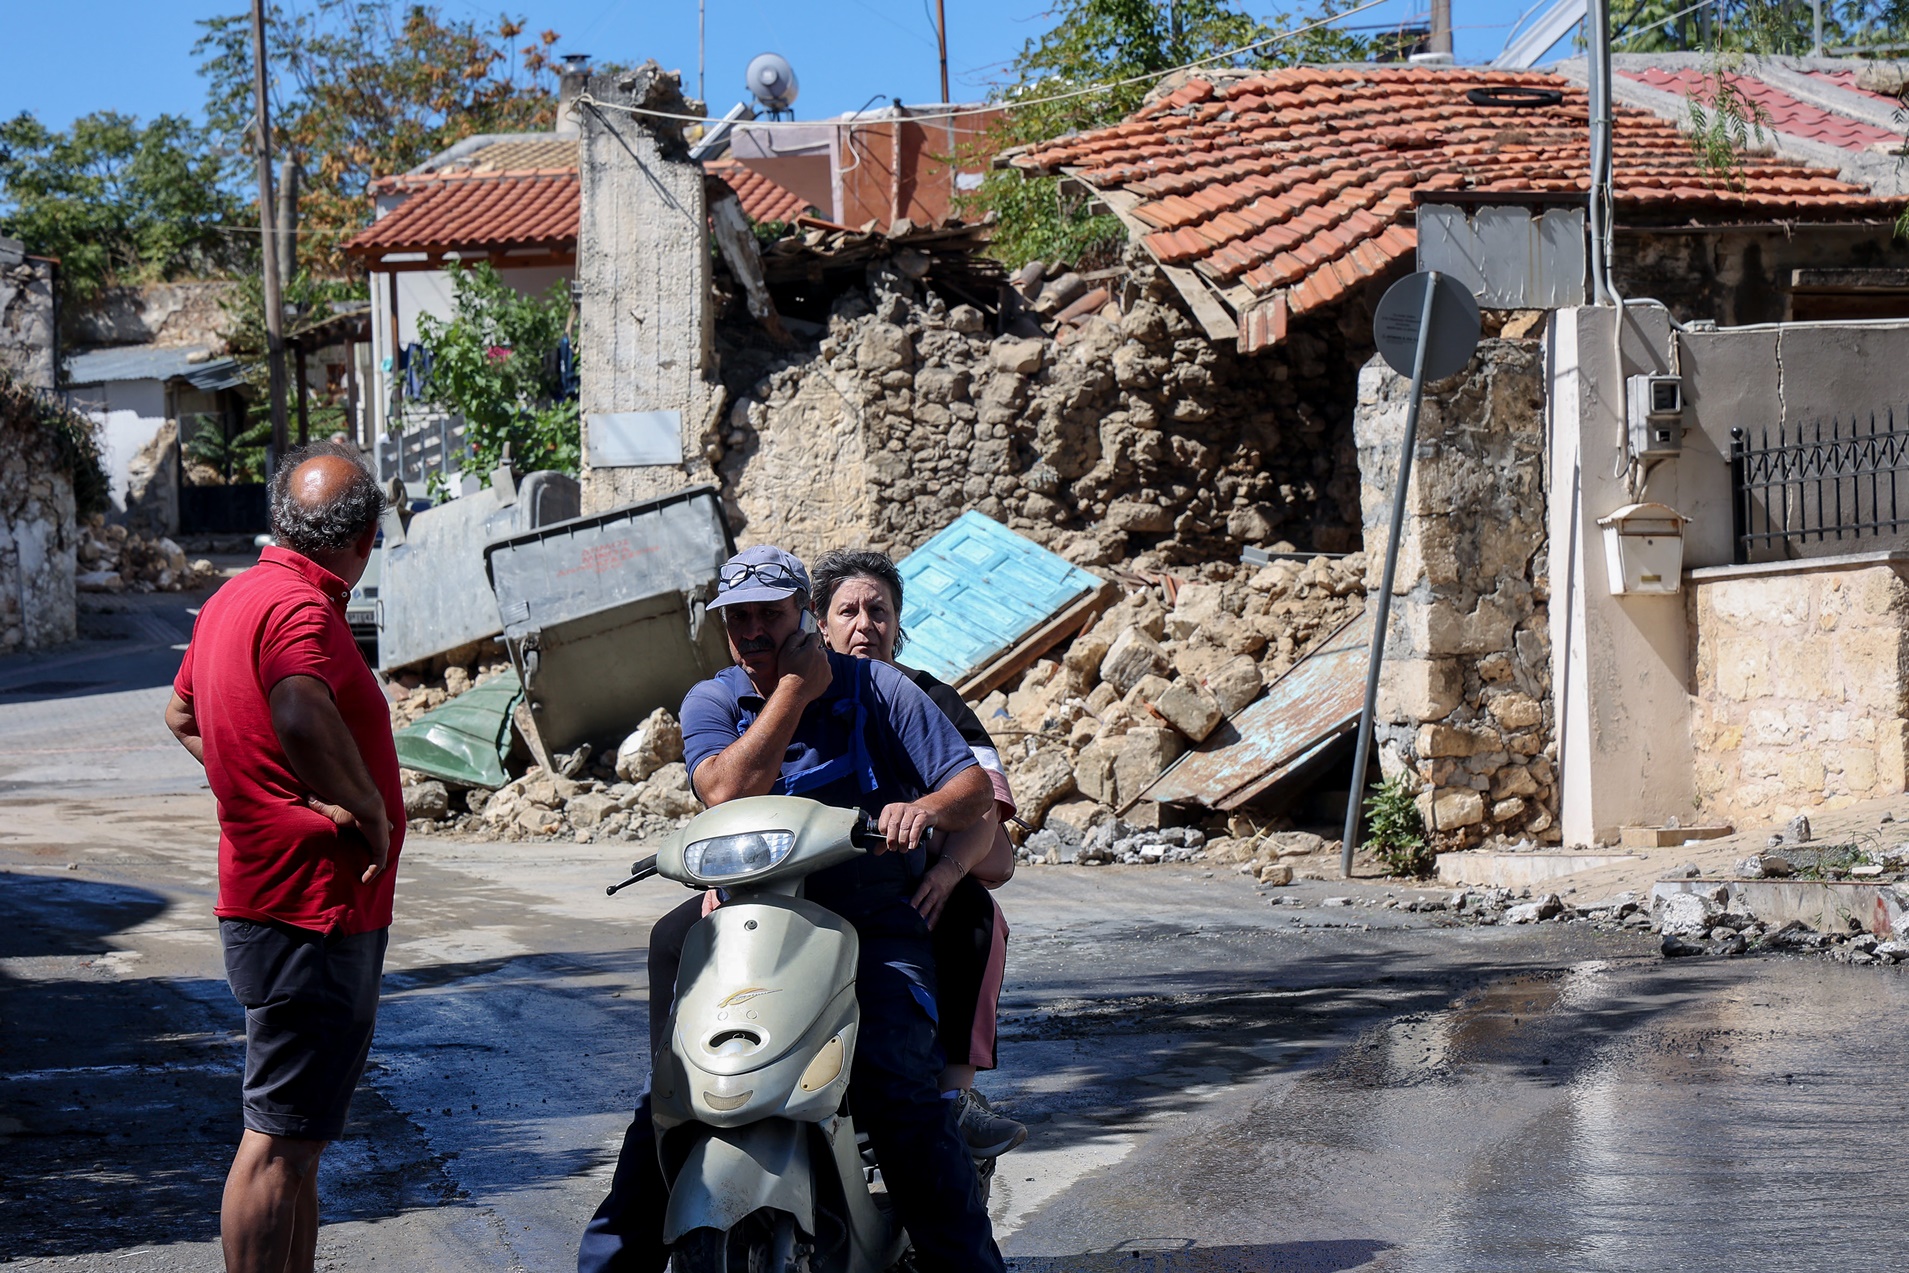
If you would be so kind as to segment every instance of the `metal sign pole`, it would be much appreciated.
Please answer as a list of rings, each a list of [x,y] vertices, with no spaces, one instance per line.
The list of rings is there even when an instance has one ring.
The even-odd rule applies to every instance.
[[[1374,724],[1377,695],[1386,640],[1390,608],[1424,384],[1424,374],[1440,274],[1427,271],[1411,376],[1408,408],[1391,515],[1384,567],[1374,618],[1365,695],[1361,714],[1342,843],[1342,876],[1350,878],[1360,825],[1360,814]]]

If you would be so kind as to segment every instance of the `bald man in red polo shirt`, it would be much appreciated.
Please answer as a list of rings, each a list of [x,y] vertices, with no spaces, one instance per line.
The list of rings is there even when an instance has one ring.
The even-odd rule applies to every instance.
[[[229,1273],[310,1273],[318,1227],[317,1164],[325,1145],[340,1134],[371,1042],[404,822],[398,767],[385,697],[350,636],[345,602],[368,563],[384,502],[376,483],[349,447],[321,442],[287,454],[271,485],[271,520],[276,545],[263,550],[258,564],[222,587],[202,608],[165,714],[169,729],[204,766],[220,809],[218,918],[229,983],[247,1015],[242,1139],[225,1187],[220,1223]]]

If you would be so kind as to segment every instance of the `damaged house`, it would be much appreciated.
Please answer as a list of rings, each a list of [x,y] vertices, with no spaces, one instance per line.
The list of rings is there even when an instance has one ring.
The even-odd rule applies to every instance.
[[[739,538],[810,552],[854,542],[907,554],[970,509],[1127,588],[1127,597],[987,700],[1035,808],[1078,837],[1114,809],[1133,822],[1205,819],[1205,832],[1259,845],[1266,817],[1312,789],[1334,823],[1346,791],[1344,713],[1273,747],[1315,655],[1334,653],[1367,585],[1366,547],[1381,547],[1404,387],[1371,361],[1371,310],[1390,282],[1422,265],[1460,274],[1482,298],[1490,338],[1466,372],[1432,389],[1407,524],[1406,564],[1383,681],[1381,763],[1421,788],[1421,807],[1447,847],[1496,838],[1584,842],[1648,817],[1691,816],[1688,666],[1665,667],[1684,738],[1682,795],[1636,771],[1675,760],[1620,730],[1619,668],[1557,676],[1628,603],[1587,584],[1611,493],[1558,470],[1560,403],[1622,402],[1617,380],[1644,367],[1577,358],[1570,396],[1546,354],[1593,341],[1584,227],[1588,100],[1572,75],[1347,65],[1168,82],[1128,121],[1023,149],[1005,162],[1079,182],[1127,224],[1132,242],[1120,268],[1089,275],[1042,267],[1008,277],[962,249],[812,224],[761,251],[708,253],[706,185],[687,157],[675,78],[653,68],[588,83],[577,260],[587,444],[585,510],[700,481],[718,485]],[[1615,283],[1661,308],[1652,372],[1671,361],[1668,321],[1767,324],[1823,314],[1838,296],[1887,313],[1896,203],[1867,179],[1867,133],[1845,129],[1852,151],[1789,153],[1787,136],[1724,173],[1705,169],[1678,128],[1685,104],[1645,80],[1617,94]],[[1188,749],[1208,757],[1259,746],[1218,792],[1160,777]],[[609,443],[633,419],[662,441],[636,461]]]

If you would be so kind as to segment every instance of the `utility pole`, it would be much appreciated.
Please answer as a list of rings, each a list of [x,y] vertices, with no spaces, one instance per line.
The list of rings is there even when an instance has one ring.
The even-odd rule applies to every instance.
[[[1813,41],[1811,56],[1820,57],[1824,56],[1823,39],[1823,11],[1822,0],[1812,0],[1813,22]]]
[[[1431,14],[1429,42],[1429,53],[1454,53],[1452,33],[1451,0],[1431,0]]]
[[[300,186],[300,169],[294,156],[286,154],[281,163],[276,198],[275,222],[281,294],[289,290],[298,268],[298,233]]]
[[[268,380],[272,437],[269,466],[274,468],[287,449],[285,352],[282,332],[283,304],[278,262],[271,163],[271,142],[265,45],[264,0],[252,0],[253,53],[255,64],[255,149],[259,194],[263,288],[268,359]]]
[[[941,101],[944,105],[950,102],[945,11],[945,0],[936,0],[936,12],[939,60]]]
[[[698,98],[705,103],[705,110],[707,113],[707,100],[705,78],[705,70],[706,0],[698,0]]]

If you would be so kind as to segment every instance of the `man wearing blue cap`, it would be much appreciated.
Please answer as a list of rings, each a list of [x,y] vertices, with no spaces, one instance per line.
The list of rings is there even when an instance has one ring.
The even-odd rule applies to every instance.
[[[681,710],[686,766],[699,797],[709,806],[748,796],[786,793],[871,813],[887,839],[884,850],[808,876],[806,896],[852,921],[861,940],[857,993],[864,1013],[851,1078],[861,1129],[868,1133],[923,1273],[1003,1270],[969,1154],[935,1081],[942,1063],[934,1026],[934,966],[927,926],[910,902],[925,867],[923,840],[932,829],[962,830],[992,806],[992,787],[964,741],[938,707],[889,664],[832,653],[807,623],[811,582],[800,560],[779,548],[746,549],[725,563],[711,609],[721,611],[735,664],[691,689]],[[586,1229],[579,1251],[579,1273],[662,1273],[667,1257],[661,1236],[667,1202],[646,1092],[625,1139],[611,1191]],[[667,915],[652,928],[649,963],[652,1055],[663,1051],[683,941],[702,912],[697,898]]]

